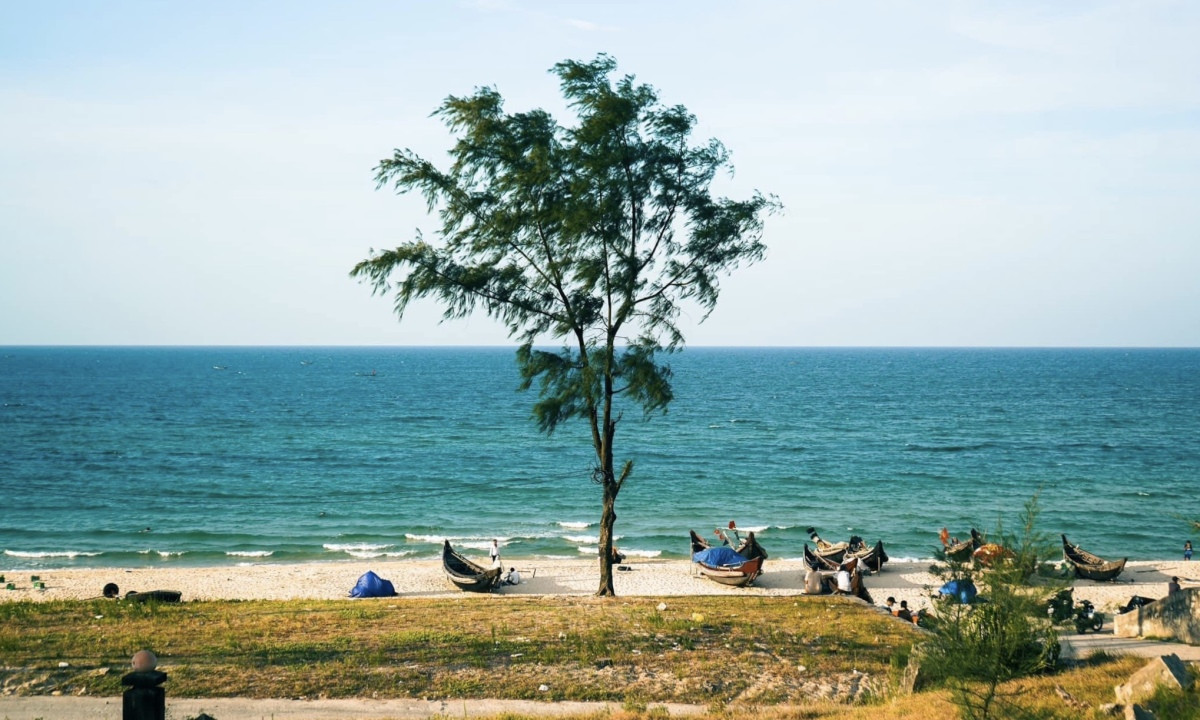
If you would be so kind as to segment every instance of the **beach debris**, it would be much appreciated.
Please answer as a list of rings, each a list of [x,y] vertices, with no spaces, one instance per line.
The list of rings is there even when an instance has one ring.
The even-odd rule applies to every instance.
[[[70,667],[70,663],[68,662],[62,661],[58,663],[58,667],[61,668],[65,668]]]
[[[694,612],[691,617],[692,621],[699,623],[704,621],[705,617],[702,613],[698,612]]]
[[[550,688],[549,687],[549,686],[545,684],[540,684],[538,690],[541,692],[548,692]]]
[[[657,605],[657,609],[660,613],[661,612],[666,610],[668,606],[665,602],[661,602]]]

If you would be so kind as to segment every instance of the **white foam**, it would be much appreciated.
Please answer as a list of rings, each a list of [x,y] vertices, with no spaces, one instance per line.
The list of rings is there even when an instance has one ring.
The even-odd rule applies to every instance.
[[[587,522],[565,521],[559,521],[557,524],[561,527],[568,529],[584,529],[591,526],[594,523]]]
[[[581,535],[565,535],[561,537],[568,542],[586,544],[599,544],[599,539],[598,535],[591,536]],[[614,541],[622,539],[623,535],[614,535]]]
[[[328,551],[335,552],[344,552],[349,553],[359,552],[382,551],[393,546],[389,544],[355,543],[339,544],[323,544],[323,548]]]
[[[652,558],[661,556],[661,551],[656,550],[620,549],[620,552],[625,555],[631,557],[635,557]]]
[[[187,551],[165,551],[149,549],[139,551],[139,554],[143,555],[156,554],[162,558],[166,558],[185,555]]]
[[[9,550],[5,549],[4,554],[12,557],[29,558],[62,558],[93,557],[101,555],[103,553],[97,552],[67,551],[30,552]]]
[[[257,551],[228,551],[224,554],[228,556],[239,557],[269,557],[273,555],[275,551],[263,550],[259,550]]]

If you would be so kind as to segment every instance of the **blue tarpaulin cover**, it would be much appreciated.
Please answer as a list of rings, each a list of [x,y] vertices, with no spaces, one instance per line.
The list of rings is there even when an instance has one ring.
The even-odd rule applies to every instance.
[[[737,553],[732,549],[727,546],[720,546],[707,549],[694,554],[692,560],[696,562],[715,567],[719,566],[732,567],[737,567],[745,563],[747,559]]]
[[[392,582],[381,578],[372,571],[368,571],[359,578],[354,588],[350,591],[349,595],[354,598],[377,597],[388,597],[397,595]]]
[[[957,598],[961,604],[970,604],[976,597],[977,591],[972,582],[968,580],[952,580],[943,585],[938,594],[953,596]]]

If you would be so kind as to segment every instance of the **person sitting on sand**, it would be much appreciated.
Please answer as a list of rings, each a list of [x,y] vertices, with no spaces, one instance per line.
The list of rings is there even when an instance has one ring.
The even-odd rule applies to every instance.
[[[812,595],[824,594],[828,591],[825,583],[825,579],[821,572],[815,568],[809,567],[806,572],[805,577],[805,593]]]
[[[845,564],[839,566],[836,576],[836,594],[851,594],[853,590],[850,573]]]
[[[614,544],[612,547],[612,564],[620,564],[624,562],[626,556],[618,550],[617,546]]]
[[[913,622],[913,616],[908,607],[906,600],[901,600],[899,606],[899,608],[895,610],[894,615],[906,621]]]
[[[510,567],[509,571],[503,576],[502,581],[504,584],[513,585],[519,585],[521,580],[520,574],[514,567]]]
[[[886,597],[885,608],[889,614],[894,615],[896,610],[895,603],[897,602],[893,596]]]
[[[1172,577],[1168,584],[1168,595],[1171,595],[1180,592],[1181,588],[1178,577]]]

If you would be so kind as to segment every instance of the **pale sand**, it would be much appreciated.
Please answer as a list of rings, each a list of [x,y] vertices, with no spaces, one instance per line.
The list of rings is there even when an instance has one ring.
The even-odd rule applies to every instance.
[[[440,561],[356,561],[286,565],[272,564],[191,568],[93,569],[50,570],[33,572],[0,570],[17,589],[0,591],[0,602],[98,598],[105,583],[117,583],[123,596],[127,591],[180,590],[185,601],[219,599],[345,599],[360,575],[369,569],[393,583],[400,598],[462,597],[443,575]],[[786,596],[803,594],[803,568],[800,560],[767,560],[764,572],[751,588],[730,588],[694,574],[687,560],[634,560],[626,563],[631,571],[614,573],[616,593],[621,596],[743,595]],[[1076,599],[1090,599],[1100,609],[1110,613],[1134,596],[1163,597],[1170,576],[1179,576],[1183,587],[1200,585],[1200,564],[1180,561],[1131,561],[1117,582],[1099,583],[1083,580],[1074,581]],[[493,595],[592,595],[600,583],[597,561],[590,559],[515,559],[511,562],[524,574],[520,586],[501,586]],[[907,601],[913,610],[931,606],[930,597],[943,583],[929,571],[929,562],[893,562],[864,581],[878,605],[890,596]],[[36,573],[46,589],[34,589],[30,577]]]

